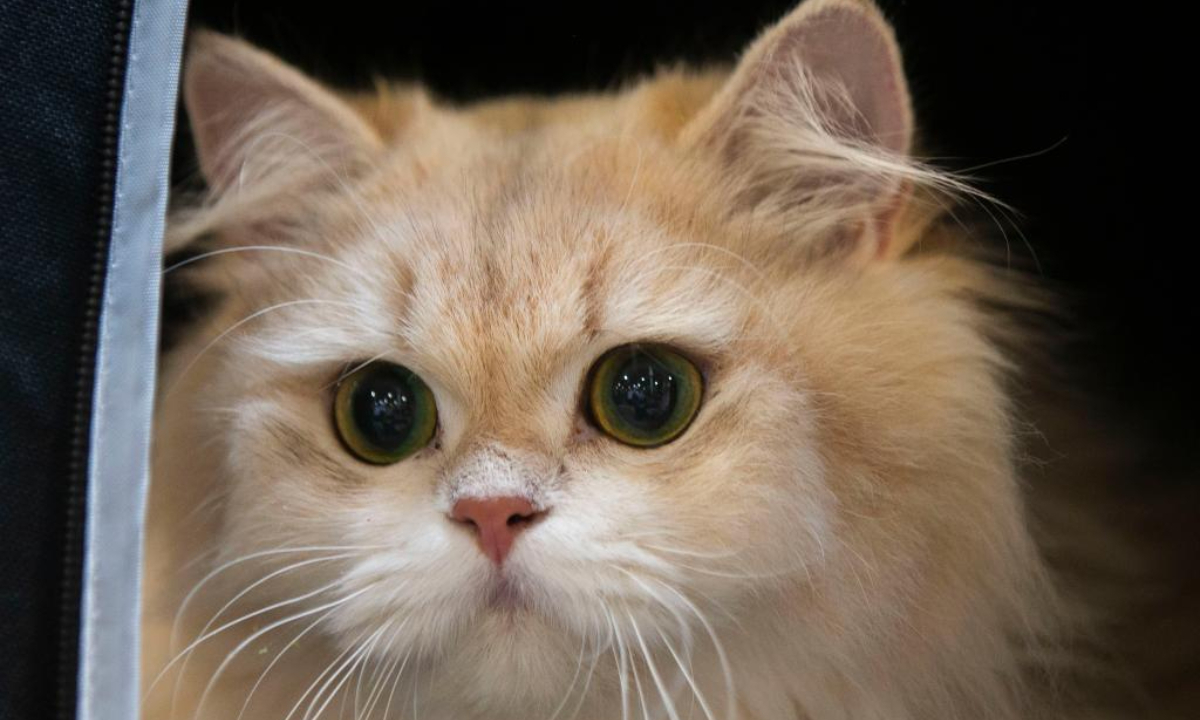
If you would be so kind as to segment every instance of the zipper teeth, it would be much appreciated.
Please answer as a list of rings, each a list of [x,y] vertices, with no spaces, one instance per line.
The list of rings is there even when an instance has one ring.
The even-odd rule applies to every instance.
[[[76,373],[73,431],[70,455],[64,528],[58,658],[57,715],[61,720],[72,720],[76,717],[84,518],[94,368],[101,300],[106,272],[111,229],[122,95],[132,0],[118,0],[108,68],[101,153],[101,177],[98,185],[96,230]]]

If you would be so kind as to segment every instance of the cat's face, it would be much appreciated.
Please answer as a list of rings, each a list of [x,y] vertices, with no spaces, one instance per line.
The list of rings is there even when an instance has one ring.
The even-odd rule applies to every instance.
[[[966,624],[971,602],[946,602],[936,622],[910,611],[999,552],[1017,523],[1009,473],[1006,414],[994,377],[996,357],[961,297],[968,277],[956,263],[905,263],[894,223],[905,185],[928,179],[906,162],[910,120],[894,47],[880,19],[859,3],[818,2],[766,34],[732,77],[667,75],[620,96],[562,103],[510,103],[457,112],[433,107],[418,94],[341,100],[238,43],[205,37],[192,55],[187,91],[203,165],[219,201],[192,221],[228,246],[197,274],[225,298],[213,322],[175,355],[164,395],[164,424],[192,428],[218,449],[199,475],[222,499],[213,546],[225,561],[305,548],[300,567],[279,574],[273,592],[338,645],[366,656],[433,666],[481,707],[552,708],[583,668],[611,652],[598,681],[614,693],[624,670],[656,657],[682,672],[693,652],[729,683],[719,639],[778,621],[809,628],[789,640],[829,654],[858,652],[890,634],[897,617],[931,637]],[[670,352],[687,370],[698,407],[669,442],[632,443],[597,420],[596,398],[613,397],[612,379],[597,368],[610,351],[631,346]],[[339,398],[361,374],[395,366],[415,375],[437,417],[408,454],[367,463],[346,436],[355,412],[338,413]],[[829,48],[850,41],[859,51],[841,60]],[[406,415],[391,430],[420,425]]]
[[[447,167],[432,168],[396,204],[390,169],[306,231],[323,237],[319,257],[264,254],[260,261],[272,280],[246,289],[238,314],[288,303],[259,317],[245,335],[214,350],[213,380],[225,408],[230,496],[222,542],[229,557],[284,546],[346,547],[345,557],[321,566],[320,577],[341,580],[325,627],[349,642],[386,628],[374,651],[402,654],[417,646],[445,656],[478,655],[479,673],[492,669],[511,680],[511,668],[484,656],[516,654],[527,661],[525,684],[572,668],[583,641],[602,649],[614,627],[632,641],[635,627],[656,647],[662,632],[680,648],[679,622],[690,627],[720,607],[730,612],[766,586],[794,581],[820,560],[831,502],[812,430],[814,404],[787,326],[772,316],[785,310],[716,225],[662,222],[654,210],[705,215],[628,198],[639,155],[645,172],[663,151],[604,139],[566,167],[553,140],[475,154],[467,144]],[[632,343],[670,347],[696,366],[702,378],[700,408],[682,435],[656,448],[626,444],[597,427],[588,406],[592,371],[606,352]],[[334,407],[339,377],[368,361],[407,367],[429,387],[436,405],[437,427],[430,442],[395,464],[373,465],[360,460],[339,439]],[[537,520],[518,531],[502,564],[481,551],[480,529],[452,518],[457,503],[470,498],[521,498],[537,510]],[[598,174],[593,163],[626,164],[628,172]],[[465,131],[463,139],[487,148],[496,141]]]

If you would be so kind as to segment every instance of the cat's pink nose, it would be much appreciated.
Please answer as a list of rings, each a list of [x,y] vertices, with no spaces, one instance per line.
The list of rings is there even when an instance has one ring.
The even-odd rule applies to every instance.
[[[545,511],[537,511],[527,499],[520,497],[498,497],[494,498],[467,498],[459,500],[452,509],[450,516],[452,520],[470,526],[476,534],[484,554],[498,566],[502,565],[509,553],[518,534],[545,515]]]

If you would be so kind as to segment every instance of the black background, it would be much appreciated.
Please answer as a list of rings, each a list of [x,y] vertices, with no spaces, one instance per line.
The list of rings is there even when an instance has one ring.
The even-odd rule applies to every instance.
[[[1155,452],[1186,462],[1195,458],[1192,446],[1200,428],[1194,411],[1198,304],[1191,296],[1188,236],[1172,223],[1187,213],[1166,202],[1160,188],[1168,185],[1169,162],[1152,168],[1171,144],[1177,110],[1148,88],[1158,73],[1146,57],[1152,40],[1140,36],[1136,12],[1113,17],[1098,4],[1089,8],[1045,0],[880,0],[897,31],[915,100],[925,153],[956,170],[998,162],[975,173],[983,188],[1020,211],[1019,234],[1009,227],[1011,249],[1019,265],[1039,264],[1046,281],[1060,293],[1073,314],[1068,354],[1073,382],[1109,402],[1128,429],[1158,440]],[[366,86],[374,76],[422,79],[441,95],[462,100],[517,91],[538,93],[612,88],[661,64],[683,60],[729,62],[758,31],[796,4],[787,0],[700,1],[353,3],[309,7],[290,0],[192,0],[192,23],[246,36],[320,78],[341,85]],[[182,178],[193,166],[185,160],[178,165]]]

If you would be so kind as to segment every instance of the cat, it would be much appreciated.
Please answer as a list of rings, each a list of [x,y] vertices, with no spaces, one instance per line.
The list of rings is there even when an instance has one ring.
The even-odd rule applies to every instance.
[[[807,0],[758,37],[731,70],[666,70],[617,92],[545,99],[505,98],[455,108],[413,86],[339,95],[246,43],[204,31],[192,34],[182,87],[207,195],[174,211],[168,249],[193,253],[171,272],[215,298],[210,310],[163,359],[147,534],[143,636],[145,719],[293,720],[338,717],[440,720],[632,719],[907,720],[1102,717],[1072,689],[1087,617],[1047,562],[1026,498],[1014,378],[1018,349],[1033,341],[1017,317],[1044,305],[1038,289],[982,259],[948,207],[975,190],[914,157],[914,120],[896,39],[879,10],[863,0]]]

